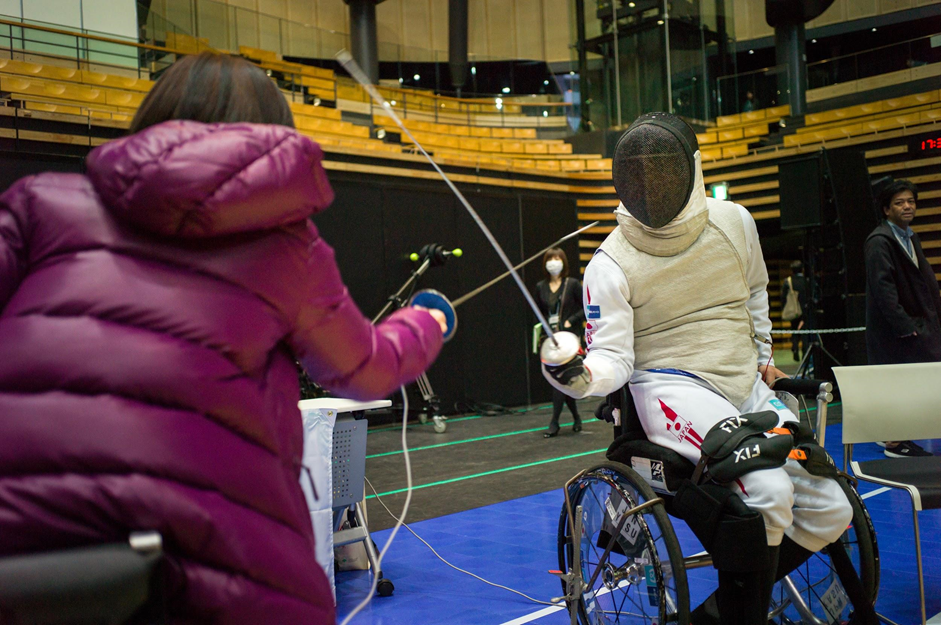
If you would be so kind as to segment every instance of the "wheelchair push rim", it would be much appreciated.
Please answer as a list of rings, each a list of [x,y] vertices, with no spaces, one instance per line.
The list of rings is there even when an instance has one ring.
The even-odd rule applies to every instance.
[[[675,623],[689,625],[689,594],[685,568],[679,544],[663,505],[655,504],[635,513],[623,523],[625,512],[658,498],[639,475],[621,463],[605,462],[588,469],[571,485],[569,493],[573,512],[581,505],[582,536],[578,537],[581,554],[580,570],[585,584],[595,577],[593,584],[577,596],[576,607],[581,625],[619,625]],[[565,571],[572,569],[574,552],[567,508],[563,507],[560,520],[558,549],[560,570]],[[615,546],[605,559],[603,554],[609,544]],[[619,524],[622,530],[611,540]]]

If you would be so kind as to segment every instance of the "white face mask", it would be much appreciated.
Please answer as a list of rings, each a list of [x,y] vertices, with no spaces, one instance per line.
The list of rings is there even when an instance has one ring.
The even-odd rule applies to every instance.
[[[562,260],[558,259],[552,259],[547,261],[545,267],[547,271],[551,276],[556,277],[560,275],[563,269],[563,264]]]

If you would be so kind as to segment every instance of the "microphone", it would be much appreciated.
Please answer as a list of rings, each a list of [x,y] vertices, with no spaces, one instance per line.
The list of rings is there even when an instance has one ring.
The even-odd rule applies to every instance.
[[[455,248],[451,250],[447,250],[442,246],[438,244],[429,244],[424,246],[417,252],[411,253],[409,257],[411,261],[416,262],[420,260],[430,260],[432,266],[438,266],[443,264],[448,256],[452,256],[459,258],[463,255],[463,251],[459,248]]]

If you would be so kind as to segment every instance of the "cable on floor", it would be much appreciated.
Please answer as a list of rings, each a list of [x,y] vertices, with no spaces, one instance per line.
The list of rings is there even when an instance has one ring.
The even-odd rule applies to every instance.
[[[448,566],[462,573],[474,578],[491,586],[511,592],[520,596],[531,602],[542,605],[555,606],[560,604],[547,601],[538,600],[520,591],[490,581],[473,573],[463,569],[453,564],[444,558],[426,541],[417,534],[411,527],[396,516],[381,499],[375,488],[366,477],[366,482],[375,495],[376,499],[386,511],[397,523],[396,527],[403,526],[420,541],[440,560]]]

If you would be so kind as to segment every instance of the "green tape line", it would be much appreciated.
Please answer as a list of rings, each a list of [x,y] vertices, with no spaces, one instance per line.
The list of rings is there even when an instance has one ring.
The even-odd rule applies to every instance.
[[[412,490],[417,490],[486,476],[550,463],[605,452],[607,447],[596,450],[555,458],[523,464],[465,476],[414,486]],[[381,497],[407,492],[408,488],[402,488],[378,494]],[[367,495],[365,499],[371,499],[377,497],[377,495]]]
[[[522,434],[543,431],[547,429],[546,427],[540,427],[516,431],[461,440],[412,448],[408,449],[410,453],[418,451],[481,441],[488,440]],[[365,456],[369,459],[394,455],[402,454],[403,450],[398,450],[380,453]],[[559,427],[565,427],[575,424],[573,423],[561,423]]]

